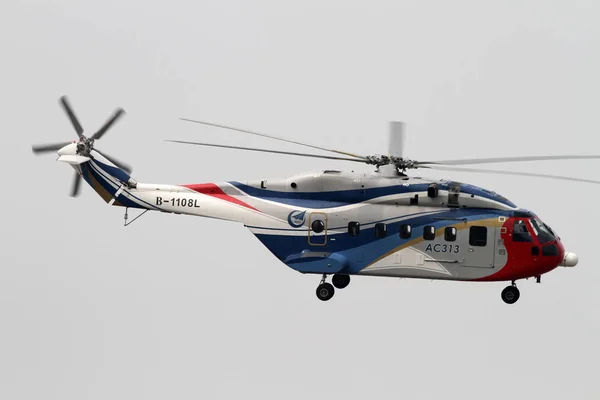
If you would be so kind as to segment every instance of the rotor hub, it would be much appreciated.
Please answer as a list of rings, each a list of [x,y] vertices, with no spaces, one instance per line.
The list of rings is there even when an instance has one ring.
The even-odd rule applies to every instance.
[[[82,135],[80,139],[77,143],[77,154],[85,156],[89,156],[91,152],[93,149],[94,139],[88,138]]]
[[[404,171],[408,169],[415,169],[419,167],[419,165],[417,161],[412,160],[401,157],[381,155],[377,155],[373,156],[367,156],[366,159],[367,159],[366,163],[370,165],[374,165],[378,168],[385,165],[395,165],[399,171]]]

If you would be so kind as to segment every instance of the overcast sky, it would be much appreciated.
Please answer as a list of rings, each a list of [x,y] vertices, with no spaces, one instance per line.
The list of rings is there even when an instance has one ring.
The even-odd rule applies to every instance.
[[[370,171],[370,166],[176,145],[162,139],[198,140],[290,150],[298,148],[178,121],[179,117],[198,118],[370,155],[387,150],[387,121],[405,120],[409,134],[405,155],[419,160],[496,156],[599,153],[600,107],[600,4],[596,1],[190,1],[150,2],[137,0],[73,1],[1,1],[0,6],[0,128],[2,133],[3,227],[0,275],[0,399],[191,399],[206,398],[317,399],[562,398],[599,399],[600,277],[595,229],[600,185],[461,173],[430,172],[427,176],[465,181],[497,191],[523,207],[532,209],[560,235],[568,251],[578,252],[580,263],[576,268],[554,270],[537,284],[532,280],[520,282],[521,298],[514,306],[505,305],[499,296],[506,283],[467,283],[358,277],[326,304],[314,296],[319,277],[297,273],[275,259],[244,226],[207,219],[150,213],[124,229],[122,208],[109,207],[86,185],[78,199],[68,197],[72,168],[55,162],[56,156],[34,157],[30,144],[74,139],[75,134],[56,100],[67,93],[86,132],[92,134],[119,105],[128,113],[96,146],[132,164],[138,182],[195,183],[282,177],[326,167]],[[565,161],[510,165],[515,170],[597,178],[598,161]]]

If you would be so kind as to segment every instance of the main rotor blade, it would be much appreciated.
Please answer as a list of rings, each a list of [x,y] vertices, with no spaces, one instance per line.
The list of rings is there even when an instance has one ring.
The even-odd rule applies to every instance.
[[[360,159],[330,156],[322,155],[318,155],[305,153],[289,152],[273,150],[265,149],[243,147],[213,144],[197,142],[193,142],[176,140],[166,140],[164,141],[176,143],[196,145],[213,147],[244,150],[270,153],[288,155],[317,158],[337,160],[350,161],[364,163],[365,161]]]
[[[419,166],[419,168],[424,168],[436,170],[448,171],[463,172],[482,173],[495,174],[506,175],[521,176],[541,178],[545,178],[554,179],[587,183],[600,184],[600,181],[580,178],[542,174],[522,172],[499,170],[476,169],[468,168],[461,168],[438,166]]]
[[[63,108],[67,114],[74,128],[77,133],[78,137],[81,137],[83,133],[83,129],[75,115],[72,109],[66,96],[62,96],[60,99],[60,103],[62,104]]]
[[[458,165],[477,164],[494,163],[517,162],[538,161],[561,160],[591,159],[600,159],[600,155],[557,155],[555,156],[534,156],[512,157],[483,158],[471,159],[450,160],[419,162],[416,163],[420,165]]]
[[[97,132],[92,135],[91,139],[97,140],[101,138],[105,133],[125,112],[122,108],[120,108],[115,111],[113,115]]]
[[[198,120],[193,120],[185,118],[180,118],[180,120],[221,128],[240,132],[281,141],[307,147],[339,154],[359,158],[366,162],[367,158],[360,155],[322,147],[312,145],[296,141],[285,139],[278,137],[274,136],[251,131],[232,127]]]
[[[75,197],[79,195],[79,192],[81,180],[81,176],[79,173],[75,172],[74,179],[72,185],[70,196],[73,197]]]
[[[33,145],[32,148],[33,153],[38,154],[57,151],[61,149],[63,147],[72,143],[73,142],[61,142],[63,143],[58,143],[42,145]]]
[[[119,168],[123,170],[129,174],[131,174],[132,168],[128,165],[122,162],[111,156],[109,156],[105,153],[99,151],[99,150],[95,149],[93,150],[100,154],[104,157],[109,161]]]

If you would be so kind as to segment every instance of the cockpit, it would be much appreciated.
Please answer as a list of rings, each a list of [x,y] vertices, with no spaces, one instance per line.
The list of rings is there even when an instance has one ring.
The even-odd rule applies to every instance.
[[[513,224],[513,241],[518,242],[533,242],[533,238],[529,229],[524,219],[516,219]]]
[[[533,242],[532,232],[541,244],[548,243],[556,240],[557,236],[549,226],[536,217],[530,217],[526,219],[515,219],[513,226],[513,241],[518,242]],[[530,222],[530,229],[526,221]]]
[[[551,228],[536,217],[529,220],[533,228],[534,232],[541,244],[554,241],[558,238]]]
[[[513,213],[514,219],[512,223],[512,242],[520,248],[525,245],[530,251],[530,255],[534,257],[541,255],[544,256],[558,256],[560,252],[559,247],[563,248],[558,241],[558,237],[550,227],[539,219],[536,215],[528,211],[520,210]]]

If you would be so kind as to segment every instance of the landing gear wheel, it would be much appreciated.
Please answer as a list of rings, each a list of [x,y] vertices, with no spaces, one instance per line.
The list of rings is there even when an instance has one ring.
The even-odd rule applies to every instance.
[[[350,282],[350,275],[336,274],[332,277],[332,283],[335,288],[340,289],[347,287]]]
[[[515,286],[508,286],[502,291],[501,296],[503,301],[508,304],[513,304],[519,299],[520,295],[519,289]]]
[[[323,301],[326,301],[332,298],[334,294],[334,287],[329,283],[323,283],[318,286],[316,290],[316,294],[319,299]]]

